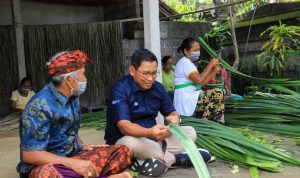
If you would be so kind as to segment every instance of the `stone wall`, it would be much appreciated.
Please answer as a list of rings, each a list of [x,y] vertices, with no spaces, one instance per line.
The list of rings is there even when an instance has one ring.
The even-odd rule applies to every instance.
[[[163,56],[168,55],[173,56],[173,59],[178,60],[180,59],[180,55],[177,53],[177,49],[181,44],[182,41],[187,37],[197,37],[202,35],[210,30],[212,24],[206,23],[190,23],[178,22],[164,21],[160,23],[161,48],[161,56],[158,57],[159,61]],[[132,34],[127,33],[127,38],[123,39],[123,56],[125,65],[127,70],[130,63],[131,56],[135,50],[143,49],[144,45],[144,33],[141,24],[135,24],[135,30],[132,31]]]

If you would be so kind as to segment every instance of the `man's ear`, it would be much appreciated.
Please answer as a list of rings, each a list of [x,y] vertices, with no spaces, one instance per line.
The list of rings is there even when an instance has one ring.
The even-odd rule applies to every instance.
[[[73,78],[69,75],[65,77],[65,83],[69,85],[70,86],[73,80]]]
[[[135,70],[135,67],[132,65],[130,65],[129,68],[129,72],[131,76],[134,76],[136,68]]]

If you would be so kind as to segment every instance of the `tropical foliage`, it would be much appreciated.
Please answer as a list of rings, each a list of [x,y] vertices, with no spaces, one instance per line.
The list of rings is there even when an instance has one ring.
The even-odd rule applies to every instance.
[[[204,39],[210,44],[212,45],[213,49],[218,50],[221,48],[221,44],[229,39],[231,36],[229,25],[229,22],[227,21],[224,22],[219,24],[215,26],[208,32],[204,35]]]
[[[277,79],[261,78],[253,77],[236,70],[235,68],[230,65],[224,60],[218,56],[215,52],[205,41],[202,37],[200,37],[198,38],[202,48],[213,58],[218,58],[220,61],[223,67],[225,68],[233,74],[243,78],[254,82],[269,88],[275,89],[274,90],[290,94],[300,97],[300,94],[286,87],[293,87],[300,86],[300,81],[292,81],[288,79]]]
[[[237,12],[236,15],[238,16],[245,13],[249,12],[253,10],[258,6],[264,5],[268,3],[270,1],[268,0],[252,0],[242,3],[236,5],[235,7]]]
[[[167,0],[166,3],[175,10],[181,14],[196,11],[197,9],[196,0],[189,0],[184,2],[180,0]],[[199,16],[198,18],[196,14],[192,14],[188,15],[185,15],[180,18],[179,21],[188,22],[195,22],[200,21]]]
[[[290,62],[287,58],[288,51],[291,47],[292,44],[298,44],[295,37],[300,35],[300,26],[289,26],[285,24],[281,23],[281,21],[279,21],[279,25],[272,26],[262,33],[261,32],[261,36],[268,34],[270,38],[270,40],[265,43],[262,47],[263,52],[258,55],[257,58],[258,66],[260,70],[266,69],[268,70],[271,76],[280,76],[281,72],[287,67]]]

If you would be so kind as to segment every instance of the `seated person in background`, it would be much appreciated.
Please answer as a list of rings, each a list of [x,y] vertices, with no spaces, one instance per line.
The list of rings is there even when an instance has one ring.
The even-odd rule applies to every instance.
[[[156,124],[156,117],[160,111],[167,122],[172,123],[179,124],[180,120],[179,115],[175,110],[164,87],[159,82],[155,81],[158,74],[158,62],[156,56],[147,49],[136,51],[132,56],[129,71],[130,75],[124,77],[113,86],[109,100],[107,115],[107,124],[105,132],[105,139],[108,144],[119,144],[126,145],[130,149],[133,159],[133,164],[129,167],[133,170],[147,176],[158,176],[164,172],[173,165],[178,166],[192,166],[191,162],[187,154],[182,152],[184,151],[176,137],[169,132],[167,126]],[[194,128],[190,126],[183,126],[182,128],[193,141],[197,136]],[[210,160],[210,154],[205,150],[199,150],[202,156],[206,162]]]
[[[232,94],[228,83],[228,74],[225,68],[222,68],[222,70],[218,71],[212,78],[210,82],[210,84],[220,84],[216,87],[224,89],[224,93],[225,95],[229,95],[230,96]]]
[[[162,83],[165,88],[166,89],[168,93],[172,103],[173,103],[174,93],[174,71],[173,60],[171,56],[164,56],[161,61],[162,63]]]
[[[22,113],[25,108],[25,107],[27,103],[32,97],[35,94],[33,90],[32,92],[32,82],[30,78],[26,77],[21,80],[20,88],[12,92],[11,100],[11,104],[10,106],[12,111],[15,112]]]
[[[31,78],[26,77],[21,80],[21,81],[19,89],[16,90],[12,92],[10,104],[10,108],[11,112],[7,115],[6,115],[2,118],[0,118],[1,121],[0,126],[0,131],[6,131],[10,130],[17,129],[19,124],[18,123],[22,113],[25,107],[28,102],[32,97],[34,93],[31,89],[32,83],[30,79]]]
[[[87,82],[85,74],[85,65],[90,59],[85,52],[78,50],[60,52],[52,57],[48,64],[49,69],[47,73],[52,77],[52,81],[34,96],[27,105],[23,113],[20,123],[20,141],[21,161],[18,165],[17,169],[21,177],[38,178],[50,177],[53,178],[93,178],[97,177],[124,178],[131,178],[130,172],[123,172],[131,162],[130,158],[131,156],[129,149],[125,146],[119,145],[111,145],[113,146],[93,144],[85,145],[78,135],[78,131],[80,127],[80,122],[82,115],[80,110],[79,95],[85,91]]]
[[[198,41],[193,38],[189,37],[184,39],[181,45],[178,49],[178,52],[184,56],[177,62],[175,69],[174,76],[175,91],[174,96],[174,104],[175,108],[181,115],[188,116],[195,116],[202,119],[207,120],[212,120],[217,122],[224,123],[225,122],[224,115],[224,95],[222,90],[216,88],[207,90],[203,90],[204,86],[209,83],[212,78],[217,72],[221,70],[220,60],[216,59],[212,59],[201,73],[198,72],[195,62],[199,60],[200,54],[200,45]]]
[[[229,83],[230,73],[229,75],[225,68],[222,68],[222,70],[216,73],[216,75],[211,79],[210,83],[215,85],[207,86],[210,87],[215,87],[223,89],[224,93],[224,99],[227,100],[243,100],[243,97],[237,94],[233,94],[231,91]]]

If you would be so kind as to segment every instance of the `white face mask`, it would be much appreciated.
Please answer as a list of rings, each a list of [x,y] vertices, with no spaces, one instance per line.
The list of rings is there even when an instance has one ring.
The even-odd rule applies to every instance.
[[[74,96],[78,96],[84,93],[86,89],[87,83],[87,81],[83,82],[78,82],[72,75],[73,80],[77,83],[78,87],[78,89],[74,89],[71,85],[67,84],[71,87],[71,94]]]
[[[24,92],[28,92],[32,90],[29,88],[25,88],[21,87],[20,90]]]
[[[193,62],[197,61],[198,59],[199,61],[200,55],[200,51],[195,51],[197,52],[191,52],[191,55],[189,59]]]
[[[86,89],[87,83],[87,81],[83,82],[79,82],[75,80],[76,81],[78,85],[78,89],[76,90],[72,88],[71,91],[72,95],[77,96],[78,96],[84,93]]]

